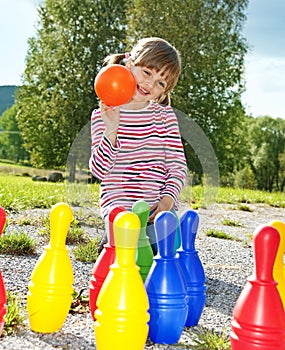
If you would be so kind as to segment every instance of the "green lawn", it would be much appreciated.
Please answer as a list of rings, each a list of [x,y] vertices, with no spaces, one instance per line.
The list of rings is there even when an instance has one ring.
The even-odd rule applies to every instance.
[[[59,202],[66,202],[71,205],[86,206],[94,206],[98,205],[98,200],[99,188],[98,184],[90,185],[82,183],[83,184],[71,184],[66,182],[60,183],[40,182],[34,181],[29,177],[25,177],[10,175],[0,174],[0,205],[8,211],[16,211],[35,208],[49,208]]]
[[[259,203],[264,203],[276,207],[285,207],[285,193],[281,192],[274,192],[270,193],[265,191],[251,190],[245,189],[223,188],[222,187],[216,188],[206,188],[206,189],[201,186],[197,186],[189,187],[186,186],[182,192],[180,198],[181,202],[188,202],[192,205],[201,206],[214,203],[222,203],[233,204],[244,203],[248,204]]]
[[[61,202],[66,202],[71,205],[91,207],[98,206],[99,192],[99,184],[78,183],[72,184],[67,182],[59,183],[40,182],[32,181],[31,177],[27,177],[15,175],[2,174],[0,176],[0,205],[10,211],[17,211],[25,209],[40,208],[49,208],[56,203]],[[280,207],[285,207],[285,194],[280,192],[275,192],[271,193],[263,191],[258,191],[227,188],[204,188],[201,186],[186,186],[180,196],[180,201],[189,203],[192,208],[196,208],[213,203],[226,203],[231,204],[244,203],[248,204],[255,203],[265,203],[271,206]]]

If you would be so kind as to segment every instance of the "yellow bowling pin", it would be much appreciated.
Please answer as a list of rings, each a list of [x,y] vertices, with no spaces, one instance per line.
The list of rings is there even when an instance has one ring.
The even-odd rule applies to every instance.
[[[110,270],[100,290],[97,301],[97,309],[95,312],[96,321],[94,327],[97,350],[108,350],[112,349],[121,350],[143,350],[148,334],[148,327],[149,315],[148,310],[149,306],[147,294],[138,267],[135,262],[135,257],[137,244],[140,232],[140,220],[136,214],[124,211],[118,214],[114,221],[114,232],[116,251],[116,261],[110,266]]]
[[[71,208],[66,203],[58,203],[52,207],[50,215],[50,241],[39,258],[32,272],[30,281],[28,286],[27,303],[27,307],[30,325],[31,330],[44,333],[52,333],[60,330],[68,314],[72,302],[73,286],[73,273],[72,266],[65,243],[67,234],[73,217]]]
[[[274,227],[279,233],[280,237],[280,241],[275,261],[273,269],[273,276],[274,280],[278,283],[277,288],[279,292],[283,305],[284,309],[285,307],[285,266],[283,258],[285,250],[285,223],[281,221],[275,220],[277,221],[272,221],[269,225]]]

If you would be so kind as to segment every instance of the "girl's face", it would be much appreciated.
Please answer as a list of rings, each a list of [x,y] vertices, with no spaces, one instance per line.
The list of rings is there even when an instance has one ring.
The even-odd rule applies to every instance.
[[[134,101],[141,102],[147,102],[151,100],[155,100],[162,95],[163,95],[167,87],[167,83],[165,77],[165,72],[154,69],[149,68],[142,66],[138,66],[132,65],[131,70],[136,80],[137,84],[137,88],[136,93],[133,98]]]

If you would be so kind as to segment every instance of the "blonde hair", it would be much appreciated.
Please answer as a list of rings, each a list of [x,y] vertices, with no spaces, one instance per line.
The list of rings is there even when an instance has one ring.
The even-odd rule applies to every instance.
[[[170,99],[169,94],[177,83],[181,70],[181,60],[179,52],[169,43],[165,40],[157,37],[142,38],[133,48],[130,53],[132,61],[136,66],[142,66],[162,72],[163,76],[165,73],[165,79],[167,83],[167,87],[164,93],[157,100],[158,103],[166,104],[170,104]],[[110,64],[116,64],[121,63],[125,58],[125,54],[116,54],[108,56],[105,60],[105,63]]]

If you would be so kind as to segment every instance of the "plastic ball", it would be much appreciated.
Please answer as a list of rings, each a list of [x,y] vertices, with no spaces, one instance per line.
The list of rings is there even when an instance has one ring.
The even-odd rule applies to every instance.
[[[109,106],[119,106],[128,102],[129,102],[134,95],[136,90],[136,82],[135,78],[130,70],[124,66],[117,64],[113,64],[105,67],[100,70],[95,79],[94,86],[95,91],[100,100]]]

